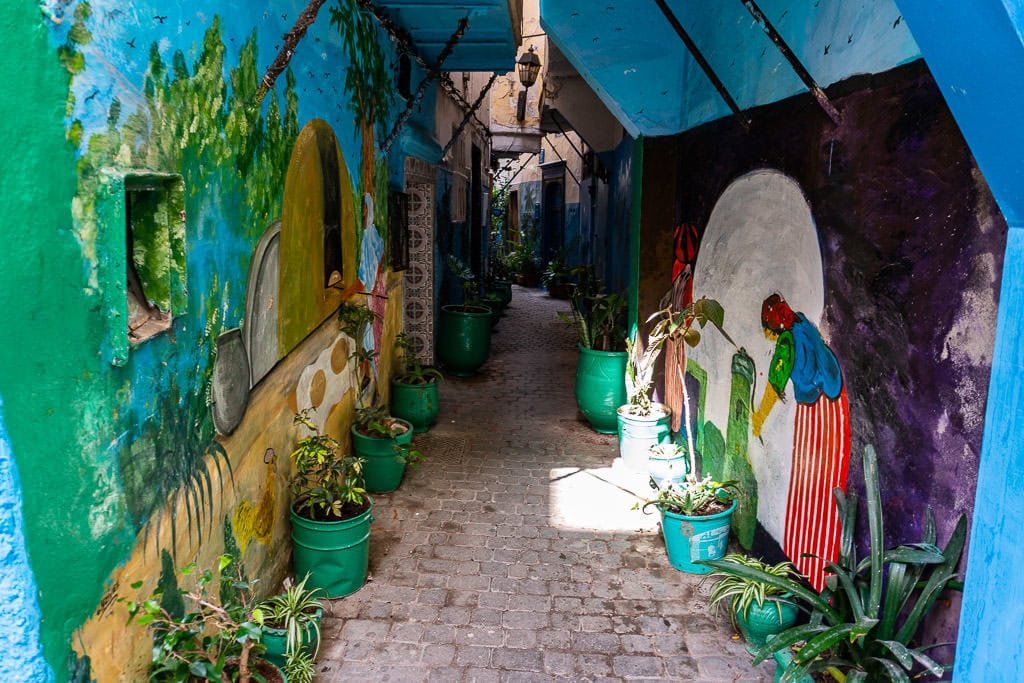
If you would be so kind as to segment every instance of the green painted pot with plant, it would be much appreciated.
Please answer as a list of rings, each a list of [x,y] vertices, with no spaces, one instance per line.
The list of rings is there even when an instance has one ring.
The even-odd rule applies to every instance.
[[[441,307],[439,318],[437,348],[438,357],[448,374],[461,377],[474,375],[489,359],[491,344],[491,325],[493,316],[490,308],[474,303],[475,276],[468,266],[450,254],[446,261],[450,270],[462,283],[463,301],[461,305],[446,305]]]
[[[727,546],[732,513],[735,509],[738,492],[735,481],[717,482],[709,475],[700,480],[691,474],[681,484],[669,483],[658,490],[656,497],[643,503],[641,509],[645,512],[652,506],[661,513],[662,532],[671,565],[678,570],[695,574],[710,573],[711,568],[697,562],[723,557]]]
[[[581,287],[570,296],[570,315],[559,311],[558,316],[573,327],[577,335],[579,353],[575,385],[575,397],[579,410],[598,433],[616,434],[618,425],[617,408],[626,401],[625,371],[627,359],[625,348],[627,302],[621,294],[590,293]]]
[[[708,579],[718,579],[712,589],[708,603],[716,615],[722,602],[728,602],[730,619],[745,638],[747,651],[752,654],[765,645],[769,638],[793,626],[798,615],[798,607],[791,599],[793,594],[761,581],[747,578],[723,571],[715,571],[709,575]],[[723,563],[755,568],[774,576],[798,580],[800,576],[790,561],[784,561],[771,566],[758,559],[740,554],[729,554],[720,559]]]
[[[776,576],[759,568],[720,561],[706,562],[706,566],[726,574],[759,581],[789,594],[810,613],[809,622],[782,631],[754,653],[754,664],[781,653],[783,661],[789,660],[787,650],[794,649],[792,660],[779,679],[783,683],[793,683],[810,674],[825,674],[845,683],[941,678],[953,668],[951,664],[939,664],[928,652],[936,646],[917,640],[930,612],[946,590],[962,590],[962,584],[956,571],[966,538],[966,518],[961,514],[944,548],[938,546],[935,519],[930,508],[925,509],[922,541],[886,549],[876,453],[873,446],[867,445],[863,457],[869,555],[859,558],[854,536],[859,498],[838,488],[834,490],[841,526],[838,562],[828,562],[830,573],[820,594],[789,577]]]
[[[250,682],[285,681],[281,671],[265,657],[261,627],[253,615],[254,606],[253,583],[244,576],[240,563],[229,555],[221,555],[216,573],[210,570],[198,571],[194,562],[182,567],[168,584],[163,584],[148,598],[137,601],[125,601],[130,622],[150,626],[154,639],[149,681],[191,681],[198,680]],[[131,585],[137,589],[143,585],[141,581]]]
[[[408,421],[417,433],[425,432],[436,422],[440,407],[439,384],[444,377],[437,369],[423,366],[416,351],[413,340],[403,332],[396,336],[395,345],[400,352],[400,371],[393,376],[391,382],[391,413],[396,417]]]
[[[290,455],[294,470],[289,485],[293,502],[290,513],[292,525],[293,557],[296,575],[308,576],[308,587],[321,589],[325,597],[332,598],[344,596],[356,591],[365,583],[368,565],[370,525],[372,521],[373,502],[366,490],[363,475],[363,460],[357,456],[343,455],[338,441],[321,431],[306,410],[296,415],[294,421],[305,434]]]
[[[308,573],[302,581],[289,586],[282,592],[267,598],[253,609],[253,618],[261,627],[263,633],[262,642],[266,649],[265,658],[284,670],[289,683],[311,683],[314,675],[314,665],[321,641],[320,633],[323,608],[318,596],[320,589],[305,587],[309,577]]]
[[[355,455],[363,461],[363,474],[366,490],[375,493],[393,492],[400,484],[407,465],[416,464],[422,457],[422,453],[412,447],[413,427],[409,422],[389,414],[387,406],[382,404],[375,380],[375,351],[358,348],[350,357],[355,363],[360,390],[358,396],[359,406],[356,410],[350,432]]]

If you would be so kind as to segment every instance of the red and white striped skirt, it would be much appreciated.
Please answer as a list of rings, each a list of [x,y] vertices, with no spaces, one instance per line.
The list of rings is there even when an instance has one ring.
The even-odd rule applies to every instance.
[[[845,386],[835,400],[822,396],[813,404],[797,404],[791,477],[785,524],[783,550],[802,574],[806,575],[816,590],[823,589],[827,562],[837,560],[841,528],[832,490],[837,487],[846,490],[850,451],[849,407]],[[806,552],[818,557],[802,557]]]

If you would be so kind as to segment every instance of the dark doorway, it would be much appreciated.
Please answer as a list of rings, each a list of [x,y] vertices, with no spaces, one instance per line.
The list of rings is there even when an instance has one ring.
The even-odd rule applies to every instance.
[[[545,262],[550,261],[564,245],[564,185],[562,180],[553,180],[544,182],[543,209],[543,258]]]

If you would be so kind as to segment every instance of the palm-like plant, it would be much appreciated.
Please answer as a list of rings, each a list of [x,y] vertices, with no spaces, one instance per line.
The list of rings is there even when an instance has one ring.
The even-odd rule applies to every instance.
[[[807,605],[811,614],[809,622],[779,633],[755,653],[755,664],[783,649],[799,646],[792,664],[783,675],[779,683],[791,683],[814,671],[842,671],[847,683],[887,680],[901,682],[929,674],[939,678],[952,667],[938,663],[926,653],[932,646],[910,646],[926,616],[944,590],[961,588],[956,571],[966,537],[966,517],[960,516],[945,548],[936,547],[937,531],[930,507],[926,512],[922,542],[883,550],[883,528],[876,453],[869,444],[863,455],[870,550],[867,557],[858,559],[854,541],[858,496],[834,489],[842,527],[839,562],[829,562],[825,588],[818,594],[790,578],[777,576],[757,568],[716,560],[703,562],[720,572],[763,583],[794,595],[795,599]]]

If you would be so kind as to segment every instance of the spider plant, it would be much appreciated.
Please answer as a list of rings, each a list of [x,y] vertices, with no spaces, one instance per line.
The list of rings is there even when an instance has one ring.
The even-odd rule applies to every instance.
[[[320,635],[320,616],[322,612],[322,605],[317,596],[320,588],[306,588],[306,583],[309,578],[308,573],[300,582],[289,587],[283,592],[268,598],[253,610],[253,619],[262,626],[285,631],[285,671],[289,681],[298,680],[312,680],[313,670],[313,661],[318,653],[321,640]]]
[[[707,577],[719,579],[712,589],[708,603],[716,615],[722,601],[728,601],[731,620],[735,627],[737,614],[747,619],[752,605],[756,603],[759,608],[764,606],[765,601],[772,597],[777,610],[780,622],[783,618],[783,610],[777,596],[788,595],[787,591],[761,581],[737,576],[725,571],[716,571]],[[773,565],[769,565],[755,558],[740,554],[728,554],[720,562],[755,568],[777,577],[790,578],[796,580],[800,578],[791,562],[786,561]]]

